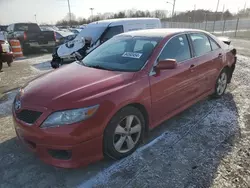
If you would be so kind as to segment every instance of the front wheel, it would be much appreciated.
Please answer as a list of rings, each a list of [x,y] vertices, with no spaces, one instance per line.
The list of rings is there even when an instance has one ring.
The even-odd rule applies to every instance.
[[[145,121],[143,116],[141,112],[137,109],[133,107],[128,106],[120,110],[112,119],[106,128],[104,134],[104,151],[108,156],[112,158],[119,159],[127,156],[133,153],[139,145],[144,133],[145,127]]]
[[[218,98],[222,96],[224,94],[227,87],[228,79],[228,75],[226,69],[223,69],[218,78],[216,82],[215,90],[215,94],[214,92],[213,97]]]
[[[2,72],[3,63],[0,59],[0,72]]]

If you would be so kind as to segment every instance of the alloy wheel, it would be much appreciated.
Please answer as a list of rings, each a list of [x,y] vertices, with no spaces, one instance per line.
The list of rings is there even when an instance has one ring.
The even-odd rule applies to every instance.
[[[132,150],[138,142],[139,141],[142,130],[142,125],[138,117],[134,115],[131,115],[127,116],[120,121],[115,130],[113,138],[113,144],[116,151],[120,153],[126,153]]]
[[[217,91],[218,95],[222,95],[224,92],[227,86],[227,76],[226,72],[223,72],[220,76],[217,83]]]

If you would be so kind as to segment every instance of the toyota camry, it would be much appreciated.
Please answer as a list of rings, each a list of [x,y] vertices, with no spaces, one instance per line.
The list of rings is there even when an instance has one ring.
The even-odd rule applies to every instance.
[[[59,167],[70,168],[84,166],[108,156],[114,159],[120,159],[133,153],[138,147],[146,133],[166,120],[186,109],[195,103],[209,96],[218,98],[222,96],[231,80],[236,65],[236,50],[231,47],[228,42],[224,42],[211,34],[202,30],[180,29],[152,29],[148,30],[134,31],[117,35],[100,46],[82,60],[62,67],[57,70],[48,73],[28,83],[22,87],[15,98],[13,105],[13,116],[15,128],[18,138],[41,158],[45,162]]]

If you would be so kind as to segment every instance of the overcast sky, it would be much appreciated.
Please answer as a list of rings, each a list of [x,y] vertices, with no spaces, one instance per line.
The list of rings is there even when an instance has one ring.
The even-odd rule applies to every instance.
[[[62,19],[67,14],[68,10],[67,0],[0,0],[0,24],[7,24],[15,22],[27,21],[34,22],[35,20],[34,14],[38,15],[37,16],[37,20],[39,23],[44,22],[50,23],[54,23],[58,20]],[[91,13],[89,9],[91,7],[95,7],[94,13],[115,12],[128,9],[149,10],[161,9],[162,10],[171,11],[173,5],[165,3],[167,0],[74,0],[70,0],[71,7],[71,11],[78,17],[89,17]],[[176,11],[184,11],[194,9],[194,5],[196,4],[196,9],[207,9],[215,11],[217,3],[217,0],[176,0]],[[222,11],[224,3],[225,5],[225,9],[228,9],[232,12],[236,12],[240,9],[243,9],[246,1],[248,7],[250,7],[250,0],[220,0],[219,11]],[[174,0],[169,0],[168,1],[172,2]]]

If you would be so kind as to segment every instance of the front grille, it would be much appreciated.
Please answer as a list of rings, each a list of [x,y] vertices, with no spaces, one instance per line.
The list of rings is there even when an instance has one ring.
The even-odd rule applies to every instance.
[[[33,111],[29,110],[22,110],[21,112],[17,113],[16,114],[17,118],[22,121],[29,124],[34,124],[37,119],[41,116],[42,112]]]

